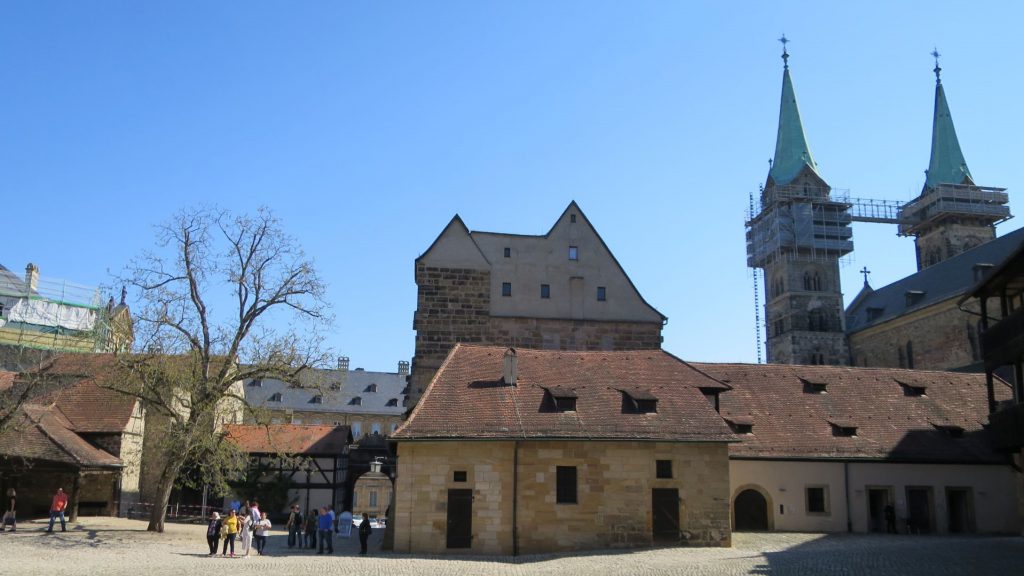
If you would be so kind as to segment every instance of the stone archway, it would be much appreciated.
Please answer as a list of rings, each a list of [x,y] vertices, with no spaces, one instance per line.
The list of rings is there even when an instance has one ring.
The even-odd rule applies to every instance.
[[[749,485],[738,488],[733,499],[733,530],[738,531],[768,531],[772,529],[773,522],[770,498],[760,486]]]

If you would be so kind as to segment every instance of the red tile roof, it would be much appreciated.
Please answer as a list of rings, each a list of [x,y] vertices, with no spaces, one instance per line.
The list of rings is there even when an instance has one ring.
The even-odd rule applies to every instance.
[[[743,442],[729,446],[731,457],[871,459],[916,462],[1004,462],[1003,457],[993,452],[982,426],[988,417],[985,375],[931,371],[817,366],[727,364],[693,363],[694,367],[730,385],[733,390],[720,394],[720,410],[724,418],[738,424],[753,424],[752,434],[739,434]],[[833,426],[856,428],[855,437],[834,436]],[[1010,393],[1005,382],[997,381],[997,398],[1008,398]],[[963,429],[963,436],[957,439],[942,427],[955,426]],[[805,382],[826,384],[825,392],[816,392],[805,386]],[[904,390],[908,387],[925,387],[924,395],[914,396]]]
[[[502,382],[504,347],[490,347],[459,344],[452,350],[407,421],[392,435],[392,439],[556,438],[685,441],[734,441],[735,437],[701,392],[703,387],[728,388],[695,370],[683,361],[661,350],[617,352],[593,352],[518,350],[518,381],[515,387]],[[657,398],[657,413],[623,414],[623,390]],[[577,398],[575,412],[557,412],[545,390],[572,390]]]
[[[120,459],[90,444],[75,433],[70,422],[57,410],[53,407],[26,405],[21,408],[12,425],[0,435],[0,458],[5,458],[64,464],[77,468],[118,468],[122,466]]]
[[[256,425],[226,425],[225,429],[228,439],[232,441],[242,450],[251,454],[273,454],[334,455],[344,453],[351,440],[349,426],[337,426],[277,424],[268,426]]]
[[[35,374],[22,375],[21,378],[40,378],[40,383],[54,384],[53,388],[30,402],[37,404],[54,404],[71,422],[75,431],[85,433],[122,433],[135,411],[137,401],[135,397],[105,386],[103,382],[118,373],[116,357],[111,354],[66,354],[57,357]]]

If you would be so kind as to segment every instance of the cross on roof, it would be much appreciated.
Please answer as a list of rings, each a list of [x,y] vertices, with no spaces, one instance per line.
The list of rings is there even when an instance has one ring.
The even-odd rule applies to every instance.
[[[868,275],[872,272],[866,268],[866,266],[865,265],[860,272],[864,275],[864,284],[868,286]]]
[[[930,54],[934,57],[935,61],[935,67],[933,70],[936,76],[937,83],[940,83],[940,78],[941,68],[939,65],[939,58],[941,55],[937,50],[937,48],[933,48],[933,50]]]
[[[789,56],[786,47],[786,45],[789,41],[784,34],[777,40],[782,44],[784,49],[783,52],[782,57],[784,61],[784,67],[788,69],[788,60]]]

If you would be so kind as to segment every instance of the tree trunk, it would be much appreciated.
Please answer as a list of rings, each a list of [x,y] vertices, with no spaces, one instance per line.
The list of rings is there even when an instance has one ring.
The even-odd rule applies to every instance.
[[[160,478],[152,511],[151,510],[150,521],[146,531],[160,532],[164,532],[164,528],[166,513],[175,479],[177,478],[180,466],[175,464],[169,464]]]

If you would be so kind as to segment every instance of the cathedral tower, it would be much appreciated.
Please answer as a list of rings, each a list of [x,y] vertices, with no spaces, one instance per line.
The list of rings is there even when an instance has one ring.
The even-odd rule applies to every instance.
[[[780,112],[775,154],[760,199],[760,211],[747,224],[747,244],[748,266],[764,270],[767,358],[770,363],[795,364],[848,364],[849,356],[844,327],[844,317],[839,271],[839,259],[853,250],[849,203],[833,198],[832,189],[819,173],[805,137],[788,65],[787,39],[782,37],[784,66]]]
[[[922,192],[917,198],[901,207],[899,218],[901,235],[914,237],[919,271],[995,238],[995,224],[1010,217],[1006,189],[976,186],[968,168],[959,144],[941,80],[938,60],[939,54],[934,51],[936,83],[930,162]]]

